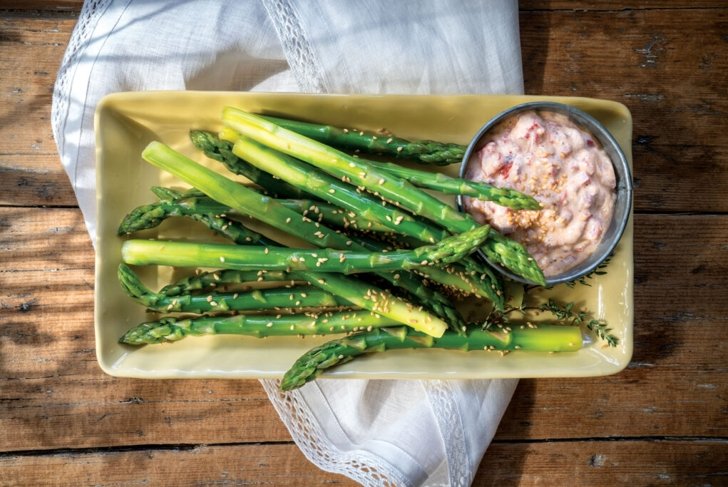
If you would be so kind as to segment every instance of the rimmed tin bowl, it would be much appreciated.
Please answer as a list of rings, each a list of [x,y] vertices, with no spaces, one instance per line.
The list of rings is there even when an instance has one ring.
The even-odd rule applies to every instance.
[[[623,234],[630,216],[633,189],[631,172],[626,157],[616,140],[602,124],[590,115],[570,105],[552,102],[530,102],[511,107],[492,118],[480,129],[469,144],[461,164],[460,177],[464,178],[471,159],[484,144],[484,140],[494,128],[507,119],[525,111],[552,112],[566,115],[571,121],[594,137],[605,151],[613,164],[616,180],[616,191],[615,206],[611,222],[597,247],[588,258],[559,275],[545,277],[547,286],[576,280],[594,271],[614,250]],[[501,274],[515,281],[526,283],[530,282],[489,260],[482,251],[477,251],[477,256],[486,261]],[[462,195],[457,197],[457,203],[460,211],[466,212]]]

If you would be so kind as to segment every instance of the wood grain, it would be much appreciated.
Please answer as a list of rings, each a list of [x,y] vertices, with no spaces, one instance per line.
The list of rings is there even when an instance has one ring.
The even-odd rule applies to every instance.
[[[521,29],[527,93],[535,94],[560,94],[609,98],[626,104],[634,116],[635,207],[637,211],[680,212],[728,212],[728,142],[723,134],[728,133],[728,100],[724,95],[728,69],[728,57],[721,55],[727,44],[724,38],[727,21],[726,11],[712,12],[709,17],[701,10],[692,9],[677,15],[661,10],[639,10],[620,13],[612,23],[613,12],[521,12]],[[0,135],[6,142],[0,150],[0,204],[26,206],[76,204],[68,181],[59,163],[51,133],[48,128],[52,85],[65,44],[75,22],[73,18],[45,19],[6,14],[1,19],[0,60],[12,67],[0,80],[0,95],[6,103],[0,106],[0,118],[13,119],[13,124],[0,124]],[[652,78],[681,80],[677,83],[645,83]],[[619,35],[620,43],[609,42],[615,35]],[[695,191],[700,191],[701,198],[694,198]],[[702,52],[698,60],[693,52]],[[701,36],[691,35],[700,30]]]
[[[324,484],[334,486],[354,486],[358,484],[343,476],[322,471],[308,461],[294,445],[257,445],[204,446],[146,450],[76,453],[72,451],[41,456],[20,456],[12,455],[0,458],[0,471],[3,475],[2,486],[48,486],[65,484],[73,478],[75,485],[92,485],[100,487],[147,485],[184,486],[216,485],[225,486],[308,486]]]
[[[0,413],[0,442],[6,451],[40,448],[62,448],[71,442],[79,448],[172,443],[197,444],[245,441],[285,441],[289,438],[256,381],[145,381],[104,377],[97,367],[93,347],[93,265],[91,249],[78,209],[54,209],[0,208],[0,247],[7,258],[0,269],[0,357],[13,357],[12,361],[0,360],[0,389],[4,391]],[[722,335],[728,302],[724,299],[728,257],[728,216],[636,215],[636,349],[628,370],[607,378],[522,381],[498,434],[498,438],[523,441],[527,439],[656,436],[728,437],[725,367],[715,360],[728,355],[725,342],[714,338]],[[695,250],[694,240],[704,242],[704,248]]]
[[[706,0],[691,2],[687,1],[663,0],[645,0],[629,2],[593,0],[576,2],[565,0],[551,0],[547,1],[529,0],[520,0],[519,5],[520,11],[533,10],[561,10],[582,11],[586,10],[617,11],[631,9],[683,9],[718,8],[726,6],[722,0]],[[30,10],[37,10],[54,12],[61,11],[79,11],[83,4],[83,0],[5,0],[0,3],[0,8]]]
[[[300,486],[321,485],[348,486],[359,485],[345,477],[321,471],[307,461],[294,445],[240,445],[206,446],[147,450],[84,452],[66,451],[41,456],[31,455],[8,455],[0,458],[0,469],[4,476],[3,486],[29,485],[40,486],[57,485],[60,479],[74,479],[81,485],[111,486],[128,485],[247,485]],[[473,483],[477,487],[497,486],[582,485],[610,487],[616,485],[724,485],[728,480],[728,472],[716,469],[728,457],[728,445],[723,441],[697,441],[661,440],[656,441],[585,441],[518,444],[493,443],[488,450]]]
[[[631,110],[634,119],[635,217],[635,355],[626,371],[603,379],[522,380],[473,485],[728,485],[728,371],[724,329],[728,308],[728,129],[725,87],[728,83],[728,9],[723,1],[568,2],[523,0],[520,4],[520,26],[527,93],[589,96],[619,100]],[[60,166],[50,128],[50,102],[55,78],[82,0],[0,2],[0,176],[0,481],[2,485],[96,484],[101,485],[272,485],[355,484],[346,478],[321,471],[307,461],[293,444],[257,381],[145,381],[105,377],[96,364],[93,331],[93,253],[67,177]]]
[[[699,440],[695,441],[660,440],[656,441],[631,441],[555,442],[528,444],[493,444],[488,450],[473,483],[477,487],[498,486],[539,486],[548,485],[561,486],[580,485],[594,487],[610,487],[619,485],[650,486],[668,485],[697,486],[727,485],[728,473],[724,468],[728,454],[728,444],[724,441]]]
[[[525,83],[527,92],[606,98],[624,103],[632,112],[635,124],[634,135],[655,145],[684,146],[725,147],[726,140],[728,101],[724,95],[728,72],[728,57],[724,54],[728,43],[725,37],[728,15],[728,9],[707,12],[693,9],[678,13],[660,10],[637,10],[614,13],[562,11],[558,12],[522,12],[520,18]]]

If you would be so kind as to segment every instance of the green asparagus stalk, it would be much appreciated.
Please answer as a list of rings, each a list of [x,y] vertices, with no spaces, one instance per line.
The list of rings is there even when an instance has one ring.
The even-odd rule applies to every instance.
[[[392,174],[407,180],[415,186],[435,190],[447,194],[462,195],[494,202],[500,205],[515,209],[537,210],[541,205],[533,198],[515,190],[498,188],[488,184],[450,177],[441,173],[434,173],[405,167],[396,164],[374,161],[365,161],[370,165],[376,166]],[[398,157],[409,157],[405,149],[409,146],[417,150],[421,150],[428,146],[395,138],[357,131],[340,129],[326,125],[321,125],[268,116],[264,118],[282,127],[320,142],[343,148],[362,149],[370,152]],[[452,162],[461,163],[464,156],[464,147],[453,144],[445,144],[446,148],[441,154],[452,154],[454,149],[456,156]],[[403,145],[402,151],[397,149]]]
[[[158,224],[168,216],[194,216],[193,210],[205,209],[211,215],[198,215],[197,219],[238,244],[255,244],[276,246],[276,243],[248,229],[240,223],[223,216],[232,213],[231,209],[193,191],[183,193],[167,188],[153,188],[154,192],[164,199],[160,202],[136,208],[126,216],[120,228],[120,233],[126,234],[151,227]],[[454,328],[461,329],[463,325],[461,318],[446,298],[418,283],[414,276],[400,274],[396,277],[385,276],[419,300],[428,303],[428,307],[436,314],[447,321]],[[472,293],[481,295],[485,283],[474,284],[476,278],[459,269],[459,266],[450,266],[443,269],[434,266],[419,270],[427,277],[439,283],[464,292],[470,289]],[[327,204],[304,200],[278,200],[285,206],[302,213],[311,212],[313,217],[327,209],[320,209]],[[386,246],[371,241],[364,245],[363,237],[351,237],[354,242],[351,248],[360,248],[372,251],[382,251]],[[502,299],[498,293],[498,289],[494,288],[488,297],[493,301],[498,309],[502,309]],[[328,204],[331,219],[339,216],[334,208]],[[250,281],[263,280],[259,274],[251,276]],[[170,293],[177,295],[183,292],[169,289]],[[348,215],[351,220],[345,220],[350,225],[355,219]],[[216,280],[209,280],[208,284],[217,285]],[[287,280],[286,276],[272,279],[275,280]],[[197,277],[188,278],[198,282]],[[199,285],[191,289],[201,289]],[[220,280],[219,273],[214,275]],[[190,284],[184,284],[189,288]],[[190,199],[194,200],[189,204]],[[204,279],[204,275],[199,278]]]
[[[154,165],[170,172],[198,189],[217,201],[243,213],[270,224],[274,227],[287,232],[319,247],[344,248],[351,247],[354,243],[345,236],[341,235],[286,208],[274,201],[228,179],[198,164],[159,142],[151,142],[142,153],[143,158]],[[407,317],[409,304],[386,293],[391,298],[386,300],[397,304],[387,308],[382,314],[405,324],[416,323],[435,334],[441,334],[447,326],[445,321],[421,309]],[[353,294],[349,289],[358,288],[372,291],[376,296],[383,291],[371,287],[367,287],[358,281],[338,276],[323,280],[326,284],[321,284],[322,279],[308,279],[315,285],[347,299]],[[421,288],[416,280],[404,275],[402,279],[396,280],[395,284],[407,287],[408,291],[415,292]],[[367,300],[360,307],[373,311],[376,306]]]
[[[155,293],[141,282],[138,276],[126,264],[120,264],[118,271],[118,277],[122,286],[130,297],[151,310],[165,312],[181,312],[201,314],[234,311],[245,311],[290,308],[318,308],[350,306],[348,301],[314,287],[304,285],[300,286],[221,293],[212,291],[203,295],[199,294],[188,294],[171,297],[160,293]]]
[[[442,337],[433,338],[402,327],[376,329],[371,331],[333,340],[312,349],[299,358],[285,374],[279,386],[285,391],[295,389],[314,379],[327,369],[350,361],[363,354],[398,349],[436,348],[466,351],[489,350],[507,351],[522,350],[536,352],[572,352],[581,349],[583,339],[580,327],[542,324],[534,328],[515,329],[506,335],[475,328],[462,335],[448,331]]]
[[[368,311],[341,311],[333,312],[297,314],[257,315],[214,316],[184,319],[164,318],[158,321],[143,323],[129,330],[121,337],[120,342],[131,345],[140,345],[179,341],[188,336],[219,335],[245,335],[261,338],[275,336],[308,335],[323,335],[331,333],[347,333],[362,330],[371,330],[379,327],[396,325],[396,321],[375,315]]]
[[[414,169],[391,163],[367,160],[367,164],[383,170],[393,175],[406,180],[415,186],[454,195],[461,195],[482,200],[491,201],[502,206],[518,210],[538,210],[541,206],[535,198],[515,190],[504,188],[499,188],[486,183],[451,177],[441,173],[436,173]]]
[[[317,276],[303,272],[267,271],[263,270],[254,271],[221,270],[223,271],[208,272],[188,277],[174,284],[166,286],[158,293],[165,296],[179,296],[196,290],[213,289],[218,286],[241,284],[245,282],[278,281],[301,281],[313,280]],[[382,277],[402,288],[417,300],[426,304],[428,310],[446,321],[450,328],[460,330],[465,326],[461,316],[448,300],[438,292],[423,285],[415,277],[403,272],[395,275],[384,274]],[[205,196],[193,189],[182,193],[169,188],[156,187],[151,190],[166,204],[172,204],[188,198],[195,198],[199,202],[206,198],[202,206],[212,213],[224,211],[228,213],[230,209]],[[239,223],[222,216],[216,216],[226,222],[222,233],[238,244],[255,244],[271,246],[277,246],[277,243],[257,233],[252,232]],[[125,226],[126,230],[148,228],[140,224],[133,224],[133,219],[128,217],[131,221]],[[140,220],[148,222],[154,219],[144,217],[144,212],[140,210],[131,214],[141,214]],[[440,282],[447,284],[452,275],[440,277]],[[433,273],[442,272],[434,266],[426,271]],[[228,230],[239,226],[242,231]],[[352,243],[353,248],[366,248]]]
[[[256,233],[226,217],[237,213],[230,208],[217,202],[197,190],[182,192],[170,188],[153,187],[152,191],[160,198],[159,202],[139,206],[126,215],[119,227],[118,234],[125,235],[156,227],[169,217],[187,217],[203,223],[216,232],[238,242],[254,242]],[[391,232],[389,228],[374,222],[369,221],[352,212],[348,212],[328,203],[307,199],[276,199],[278,203],[316,222],[344,229],[380,232]]]
[[[384,206],[381,201],[368,195],[346,183],[347,176],[340,181],[294,158],[268,148],[246,137],[241,137],[234,131],[226,129],[221,136],[227,140],[236,140],[233,153],[254,165],[282,179],[295,186],[300,187],[320,198],[353,212],[357,212],[362,216],[401,234],[417,238],[421,241],[431,243],[447,238],[448,233],[432,225],[413,219],[406,213]],[[466,294],[473,292],[500,305],[499,284],[487,271],[469,258],[462,263],[476,272],[480,279],[472,280],[462,271],[427,270],[423,271],[432,279],[440,283],[442,278],[446,278],[444,284],[453,286]]]
[[[254,191],[232,181],[198,164],[167,146],[157,141],[150,143],[142,153],[142,158],[151,164],[171,173],[200,190],[216,201],[321,247],[346,248],[354,244],[345,235],[341,235],[319,224],[303,218],[295,212],[284,207],[268,197],[262,197]],[[324,290],[343,297],[359,307],[375,312],[434,336],[441,336],[447,327],[446,322],[421,308],[414,308],[411,304],[373,286],[369,286],[359,281],[332,273],[328,278],[318,278],[313,274],[308,282]],[[360,298],[367,293],[379,300]]]
[[[356,212],[364,218],[385,226],[398,233],[415,237],[426,243],[434,243],[446,237],[447,232],[426,223],[417,220],[407,213],[391,206],[384,206],[379,199],[359,190],[347,183],[347,178],[338,179],[316,169],[307,164],[287,155],[264,146],[248,138],[238,136],[236,132],[227,130],[222,133],[222,138],[236,140],[232,150],[235,155],[262,170],[267,172],[328,202],[352,212]]]
[[[124,217],[118,229],[118,235],[127,235],[142,230],[153,228],[169,217],[185,217],[202,223],[215,232],[239,243],[250,243],[258,241],[262,235],[249,229],[234,220],[225,216],[231,209],[205,196],[191,196],[172,200],[164,200],[154,203],[137,207]]]
[[[309,199],[277,199],[280,204],[301,214],[319,223],[323,223],[328,226],[346,230],[348,229],[357,230],[368,232],[381,232],[388,233],[392,231],[385,226],[367,219],[352,211],[347,211],[334,205]]]
[[[303,280],[312,277],[303,273],[265,270],[255,271],[223,270],[188,277],[177,283],[165,287],[158,294],[166,296],[177,296],[197,290],[212,289],[219,285],[238,284],[245,282]],[[153,192],[163,199],[159,204],[147,205],[137,208],[128,215],[122,224],[123,233],[149,228],[159,223],[162,217],[157,211],[159,206],[166,207],[180,203],[189,198],[204,201],[204,205],[184,206],[183,209],[204,207],[212,213],[221,212],[230,213],[230,209],[205,196],[199,197],[195,191],[180,192],[167,188],[153,188]],[[446,298],[439,293],[422,285],[415,277],[405,273],[392,276],[386,274],[381,276],[400,287],[417,300],[427,304],[427,308],[448,323],[451,328],[459,330],[465,325],[460,315]],[[239,223],[221,215],[210,219],[199,219],[212,228],[218,228],[222,234],[239,244],[257,244],[277,247],[277,243],[249,230]],[[452,279],[452,274],[439,275],[439,282],[448,285]],[[434,267],[426,269],[428,273],[435,275],[446,272]],[[291,206],[300,211],[300,200],[289,200],[298,202]],[[211,226],[218,220],[226,222],[222,225]],[[382,250],[382,247],[369,247],[370,250]],[[168,214],[177,214],[178,212],[169,211]],[[357,245],[352,244],[353,248],[361,248]],[[461,284],[456,279],[453,284]],[[188,215],[184,211],[179,214]],[[148,211],[153,216],[147,216]],[[463,282],[468,282],[464,279],[459,280]],[[167,300],[171,303],[176,300]]]
[[[249,156],[256,153],[257,157],[250,160],[258,161],[262,168],[321,197],[350,208],[348,215],[353,220],[356,211],[363,207],[369,210],[364,212],[365,216],[379,215],[376,221],[367,223],[365,228],[370,229],[378,225],[416,237],[423,241],[433,241],[433,233],[437,239],[446,238],[447,234],[434,227],[425,225],[406,216],[407,220],[403,225],[400,215],[382,206],[379,200],[367,196],[345,184],[291,158],[266,149],[250,140]],[[500,310],[503,306],[503,301],[500,283],[488,269],[478,266],[470,259],[464,262],[472,271],[468,272],[456,266],[447,269],[433,268],[420,269],[428,278],[466,294],[472,293],[488,299]],[[397,285],[408,287],[417,286],[421,295],[424,290],[413,282],[401,281]],[[456,319],[451,309],[445,317],[451,320]],[[232,141],[238,138],[237,133],[227,133]],[[319,206],[325,208],[323,203],[309,206],[316,211]],[[291,203],[282,199],[282,205],[292,208]],[[228,168],[233,163],[232,158],[227,158]],[[231,231],[235,230],[235,224],[227,224]],[[206,134],[207,138],[212,138],[211,134]],[[365,226],[359,222],[360,229]],[[248,163],[239,159],[244,165]],[[442,306],[445,301],[439,300]],[[344,225],[350,224],[348,219]],[[218,212],[226,211],[220,208]],[[333,186],[334,192],[330,192]]]
[[[262,188],[265,193],[278,198],[298,198],[305,197],[305,193],[301,190],[281,181],[245,162],[238,159],[232,152],[232,144],[219,138],[212,133],[200,130],[191,130],[189,136],[194,146],[200,150],[208,157],[222,163],[232,172],[245,177]]]
[[[285,282],[292,286],[301,281],[306,281],[310,273],[278,271],[244,271],[223,269],[197,273],[181,279],[174,283],[165,286],[156,293],[170,298],[198,291],[208,291],[223,286],[234,287],[248,283],[265,282]]]
[[[184,278],[159,290],[157,294],[167,297],[174,297],[191,293],[197,291],[208,291],[223,287],[236,287],[246,283],[265,282],[284,282],[291,286],[301,282],[305,282],[313,276],[316,280],[321,275],[302,272],[264,271],[215,270],[192,275]],[[433,289],[426,286],[421,282],[406,272],[394,274],[390,282],[399,283],[399,287],[412,297],[412,302],[420,302],[431,312],[447,322],[451,330],[462,331],[465,324],[459,313],[445,296]],[[362,288],[362,296],[373,293],[366,288]]]
[[[390,252],[370,252],[338,250],[325,248],[316,250],[258,246],[254,247],[222,244],[131,239],[124,242],[121,251],[123,261],[128,264],[139,265],[163,265],[179,267],[209,267],[222,266],[229,269],[248,270],[272,270],[334,272],[349,274],[360,272],[408,270],[439,263],[445,264],[458,261],[478,247],[487,236],[489,229],[487,225],[443,240],[436,245],[424,246],[410,250],[397,250]]]
[[[468,214],[459,212],[404,180],[375,167],[371,167],[358,159],[308,138],[278,126],[260,117],[228,106],[223,112],[223,121],[226,126],[264,145],[305,161],[338,178],[346,177],[351,184],[365,188],[376,195],[393,202],[410,211],[441,225],[453,233],[458,233],[475,228],[479,224]],[[490,257],[494,262],[507,268],[516,274],[537,284],[544,285],[545,279],[535,260],[531,258],[524,247],[516,242],[508,245],[494,245],[508,239],[504,237],[498,240],[490,239],[485,242],[484,247]]]
[[[347,237],[308,219],[278,203],[275,199],[262,195],[199,164],[159,142],[153,141],[142,151],[142,158],[151,164],[176,176],[195,187],[216,201],[244,215],[250,216],[279,229],[295,235],[316,246],[336,248],[348,248],[352,243]]]
[[[400,158],[411,159],[422,164],[445,165],[462,162],[467,147],[461,145],[427,140],[412,141],[389,135],[377,134],[354,129],[350,130],[330,126],[272,117],[264,117],[269,121],[287,129],[323,143],[345,149],[358,150]]]

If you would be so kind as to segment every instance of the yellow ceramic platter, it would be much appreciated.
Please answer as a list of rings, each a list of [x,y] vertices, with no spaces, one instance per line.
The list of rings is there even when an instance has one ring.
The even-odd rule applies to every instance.
[[[103,371],[115,376],[147,378],[279,378],[303,352],[329,338],[256,338],[232,336],[191,337],[175,343],[134,348],[118,344],[119,337],[132,326],[154,318],[124,294],[116,278],[122,240],[115,232],[123,216],[136,206],[154,201],[151,185],[184,185],[141,160],[141,150],[152,140],[160,140],[207,166],[222,168],[194,149],[187,136],[190,128],[219,129],[222,109],[229,105],[252,111],[374,131],[383,127],[405,138],[432,139],[466,144],[488,119],[508,107],[529,101],[548,100],[571,104],[595,116],[616,137],[631,164],[631,115],[620,103],[594,99],[553,97],[461,95],[455,96],[416,96],[318,95],[220,92],[141,92],[112,94],[101,101],[96,112],[98,224],[96,250],[95,322],[97,357]],[[575,353],[550,354],[517,352],[502,356],[496,353],[435,350],[394,351],[363,357],[333,370],[327,377],[420,379],[602,376],[618,372],[628,364],[633,350],[633,241],[631,220],[604,276],[591,280],[591,286],[557,287],[547,292],[562,301],[573,301],[589,310],[598,318],[605,319],[621,343],[614,349],[597,342]],[[146,233],[145,237],[210,239],[206,229],[186,221],[167,221],[157,229]],[[179,275],[166,268],[146,268],[140,273],[150,287],[157,289]],[[444,169],[448,174],[457,175],[457,164]]]

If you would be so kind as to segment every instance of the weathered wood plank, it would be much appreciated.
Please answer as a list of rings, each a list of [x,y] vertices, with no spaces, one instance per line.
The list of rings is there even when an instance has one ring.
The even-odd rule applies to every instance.
[[[57,154],[48,154],[30,155],[24,154],[8,155],[0,154],[0,205],[15,206],[75,206],[77,203],[68,178],[64,173]]]
[[[303,486],[326,484],[348,486],[357,484],[342,476],[321,471],[305,459],[293,444],[247,445],[201,446],[190,448],[77,453],[71,452],[38,456],[8,455],[0,458],[0,469],[3,473],[4,486],[29,485],[43,486],[69,483],[104,486],[137,485],[248,485]],[[473,484],[479,486],[581,485],[600,486],[627,485],[724,485],[728,480],[728,474],[724,468],[728,454],[728,445],[723,441],[589,441],[559,442],[543,443],[493,443],[486,453]]]
[[[723,96],[728,75],[728,58],[724,54],[727,41],[725,34],[728,17],[728,9],[720,9],[707,13],[698,10],[672,11],[654,10],[617,12],[521,12],[520,19],[522,52],[526,93],[571,95],[605,98],[622,102],[630,108],[635,122],[635,136],[649,137],[656,143],[667,145],[689,145],[724,146],[726,142],[728,100]]]
[[[50,126],[51,101],[55,79],[75,20],[66,18],[29,18],[10,16],[0,16],[0,61],[5,68],[0,87],[0,138],[3,142],[0,152],[4,154],[52,154],[56,152]]]
[[[725,468],[728,458],[728,444],[724,441],[676,441],[562,442],[526,444],[493,444],[486,453],[473,484],[479,486],[514,486],[559,485],[602,486],[609,487],[617,485],[686,485],[694,486],[725,485],[728,481],[728,473]]]
[[[683,9],[716,8],[725,7],[725,3],[721,0],[705,0],[693,2],[685,1],[657,0],[644,0],[636,2],[604,1],[599,0],[574,2],[566,0],[545,2],[536,0],[524,0],[518,3],[520,10],[602,10],[651,9]],[[1,8],[25,10],[37,10],[54,12],[59,11],[80,11],[84,0],[5,0],[0,6]]]
[[[728,61],[720,53],[726,41],[722,37],[726,21],[724,11],[712,12],[706,25],[704,12],[690,10],[676,15],[672,12],[648,10],[615,14],[611,12],[522,12],[521,25],[527,91],[536,94],[570,94],[609,98],[623,102],[632,110],[635,124],[635,174],[637,185],[635,204],[637,211],[681,211],[728,212],[728,199],[723,197],[728,187],[728,127],[725,115],[728,102],[723,95]],[[5,141],[0,151],[0,205],[72,205],[76,203],[68,181],[58,161],[49,125],[51,93],[56,71],[75,20],[59,18],[31,18],[6,15],[0,19],[0,59],[10,68],[0,80],[0,118],[13,121],[0,126],[0,139]],[[655,83],[654,78],[674,80],[670,83]],[[694,198],[695,191],[701,191],[701,198]],[[617,36],[620,44],[609,41]],[[693,52],[701,52],[702,61]]]
[[[39,11],[34,13],[37,15],[46,15],[57,12],[69,13],[73,12],[78,13],[83,5],[84,0],[3,0],[0,4],[0,9],[16,10],[21,12],[26,11]]]
[[[198,485],[295,486],[329,485],[336,486],[354,486],[358,484],[343,476],[324,472],[308,461],[294,445],[289,444],[271,445],[206,446],[176,449],[121,451],[93,453],[64,453],[40,456],[8,456],[0,458],[0,469],[3,486],[94,485],[100,487],[147,485],[189,486]]]
[[[648,9],[693,9],[716,8],[725,8],[725,3],[720,0],[705,0],[692,2],[688,1],[668,0],[645,0],[630,2],[624,2],[616,0],[597,0],[587,1],[551,0],[547,2],[536,0],[520,0],[519,5],[519,11],[538,10],[550,11],[555,10],[586,11],[619,11],[635,9],[637,10]]]
[[[93,447],[147,444],[283,441],[290,439],[256,381],[142,381],[104,377],[95,362],[93,330],[93,256],[78,210],[1,208],[0,243],[4,258],[0,266],[0,394],[0,444],[5,451],[76,447]],[[725,295],[728,255],[728,216],[636,215],[636,346],[632,366],[622,373],[607,378],[523,381],[497,435],[499,439],[568,438],[623,436],[728,436],[728,420],[725,414],[728,376],[719,358],[727,355],[725,342],[715,338],[722,336],[728,308]],[[695,242],[703,242],[697,251]]]

